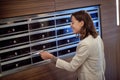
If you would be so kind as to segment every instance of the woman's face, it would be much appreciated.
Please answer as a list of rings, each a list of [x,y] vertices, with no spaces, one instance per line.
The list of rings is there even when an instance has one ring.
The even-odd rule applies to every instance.
[[[71,18],[72,23],[71,21],[71,26],[73,30],[73,31],[75,34],[79,34],[80,33],[80,29],[83,27],[84,23],[85,22],[81,21],[80,22],[77,20],[76,19],[73,15]]]

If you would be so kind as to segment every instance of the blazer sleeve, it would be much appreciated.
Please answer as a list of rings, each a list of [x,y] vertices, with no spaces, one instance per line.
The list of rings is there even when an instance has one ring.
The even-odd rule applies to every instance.
[[[61,59],[57,59],[56,63],[56,67],[67,70],[68,71],[72,71],[73,72],[77,70],[84,62],[88,57],[88,48],[87,44],[81,43],[77,46],[76,53],[76,55],[72,58],[71,62],[67,62]]]

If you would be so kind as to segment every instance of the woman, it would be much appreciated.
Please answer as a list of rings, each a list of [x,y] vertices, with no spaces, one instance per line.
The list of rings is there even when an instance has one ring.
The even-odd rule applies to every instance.
[[[51,54],[46,51],[41,52],[40,54],[43,59],[50,59],[55,62],[56,67],[67,70],[68,71],[75,71],[77,72],[78,80],[105,80],[104,74],[105,70],[105,63],[104,52],[104,48],[102,40],[96,31],[94,25],[90,16],[86,11],[80,11],[73,13],[71,16],[71,22],[72,20],[71,26],[73,30],[74,33],[76,34],[80,34],[80,37],[81,41],[79,42],[77,47],[75,56],[73,57],[70,63],[58,58],[57,58]]]

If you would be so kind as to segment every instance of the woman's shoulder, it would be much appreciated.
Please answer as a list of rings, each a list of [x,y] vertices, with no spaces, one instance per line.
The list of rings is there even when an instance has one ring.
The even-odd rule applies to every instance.
[[[79,42],[81,43],[85,43],[89,42],[89,40],[93,39],[92,35],[90,35],[88,36]]]
[[[95,42],[93,41],[96,40],[96,39],[101,37],[99,36],[98,36],[95,38],[92,37],[92,35],[87,36],[85,39],[84,39],[79,42],[78,45],[88,45]]]

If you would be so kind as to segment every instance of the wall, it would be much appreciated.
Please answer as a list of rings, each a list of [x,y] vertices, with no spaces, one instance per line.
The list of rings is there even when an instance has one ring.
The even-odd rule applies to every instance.
[[[120,59],[120,26],[117,26],[116,23],[116,11],[115,6],[116,8],[115,1],[116,0],[109,0],[109,3],[108,0],[72,0],[55,0],[52,2],[46,3],[46,0],[44,0],[46,4],[52,3],[52,4],[48,6],[51,6],[51,9],[47,8],[45,8],[49,11],[44,11],[42,7],[41,9],[41,6],[39,6],[32,8],[33,6],[30,5],[35,4],[41,5],[40,0],[26,0],[27,5],[25,5],[24,7],[18,6],[20,7],[16,9],[12,9],[16,7],[18,3],[17,0],[14,0],[16,3],[8,2],[10,1],[6,0],[7,4],[5,3],[4,0],[0,0],[1,1],[0,6],[0,12],[2,11],[4,13],[0,13],[1,16],[0,17],[1,18],[17,16],[22,15],[32,14],[37,13],[41,13],[42,11],[40,10],[43,10],[43,12],[47,12],[57,10],[70,9],[68,8],[82,7],[87,6],[100,4],[101,8],[101,15],[102,35],[105,47],[106,66],[106,80],[120,80],[120,63],[119,65]],[[46,79],[53,80],[71,80],[75,79],[75,75],[72,74],[74,73],[69,72],[56,68],[55,67],[53,64],[50,63],[41,65],[38,64],[35,66],[20,72],[10,75],[6,76],[1,78],[1,80],[6,80],[11,79],[11,80],[15,79],[20,80],[48,80]],[[28,11],[24,12],[28,7],[30,7],[28,13],[26,12]],[[12,7],[6,6],[5,5],[10,4],[11,4]],[[4,3],[4,6],[3,4],[1,9],[1,5],[2,3],[3,1]],[[48,5],[42,4],[45,7]],[[22,12],[20,13],[13,13],[15,12]],[[30,3],[28,2],[32,2],[32,4]],[[25,6],[27,7],[26,9]],[[22,10],[23,12],[20,11]],[[34,10],[36,11],[33,11]]]
[[[54,1],[55,0],[0,0],[0,12],[1,10],[0,14],[0,18],[4,18],[18,16],[31,14],[35,14],[40,13],[54,11],[55,10]]]
[[[112,0],[108,3],[107,1],[102,1],[101,5],[102,4],[106,4],[104,5],[102,5],[101,8],[101,16],[102,20],[100,21],[102,21],[103,31],[103,37],[105,48],[106,61],[107,65],[106,65],[107,67],[106,72],[107,80],[118,80],[117,77],[118,77],[117,74],[118,74],[117,67],[119,64],[116,64],[117,58],[116,60],[117,54],[118,53],[117,50],[118,45],[116,44],[119,44],[118,39],[119,36],[118,36],[120,29],[120,27],[119,29],[116,25],[116,13],[115,9],[116,11],[115,7],[116,8],[115,2],[116,1]]]

